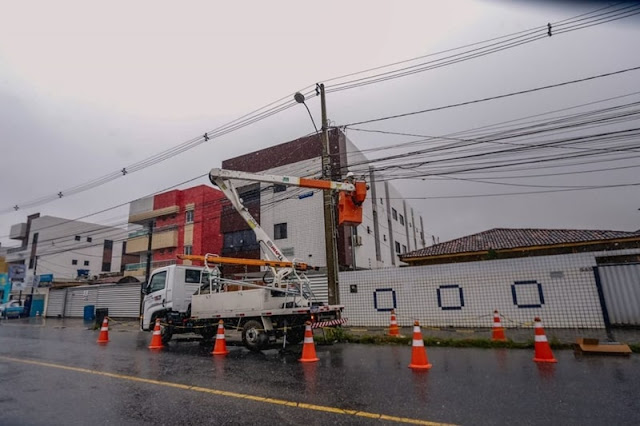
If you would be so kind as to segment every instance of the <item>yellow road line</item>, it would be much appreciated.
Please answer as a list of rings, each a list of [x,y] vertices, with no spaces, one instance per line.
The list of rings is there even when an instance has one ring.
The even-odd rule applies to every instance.
[[[309,410],[383,420],[392,422],[403,423],[427,426],[454,426],[449,424],[417,419],[393,416],[383,414],[338,408],[329,406],[317,405],[258,396],[215,389],[143,378],[139,377],[106,372],[52,363],[39,361],[0,356],[0,360],[53,368],[101,376],[117,379],[150,384],[205,393],[239,399],[242,399],[265,403],[299,408]]]

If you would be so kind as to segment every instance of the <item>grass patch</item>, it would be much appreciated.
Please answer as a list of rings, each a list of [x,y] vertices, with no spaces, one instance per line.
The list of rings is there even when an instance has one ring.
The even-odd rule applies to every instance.
[[[510,340],[504,342],[494,341],[488,338],[469,338],[463,339],[441,338],[427,336],[424,338],[425,346],[436,347],[484,348],[529,349],[534,349],[534,343],[533,339],[523,342],[517,342]],[[406,337],[395,337],[383,335],[353,335],[342,329],[335,341],[345,343],[375,344],[380,345],[400,345],[407,346],[412,344],[412,338]],[[562,343],[556,339],[552,339],[550,344],[553,349],[572,349],[572,344]],[[640,345],[635,345],[634,352],[640,352]]]

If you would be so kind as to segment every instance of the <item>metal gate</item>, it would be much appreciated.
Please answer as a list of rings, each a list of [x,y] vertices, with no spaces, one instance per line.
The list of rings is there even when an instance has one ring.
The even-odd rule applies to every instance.
[[[315,301],[323,302],[328,303],[328,280],[326,275],[312,275],[308,276],[310,283],[311,290],[315,297]]]
[[[131,284],[125,284],[107,285],[101,286],[98,295],[98,299],[96,305],[97,308],[109,308],[109,316],[113,317],[130,318],[139,318],[141,294],[139,282]]]
[[[598,273],[604,301],[605,322],[608,316],[608,321],[611,325],[626,326],[640,326],[640,264],[619,264],[615,265],[608,265],[598,266]]]
[[[63,314],[66,295],[66,289],[58,289],[54,290],[49,290],[46,314],[47,317],[55,317],[62,316]]]
[[[67,290],[66,305],[64,311],[64,316],[69,318],[76,317],[83,317],[85,305],[96,305],[98,292],[98,288],[94,287],[92,288],[88,286],[81,286],[79,287],[71,288]]]

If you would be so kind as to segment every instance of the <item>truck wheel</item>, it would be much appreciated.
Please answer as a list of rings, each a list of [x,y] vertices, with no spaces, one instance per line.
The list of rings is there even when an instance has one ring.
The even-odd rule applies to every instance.
[[[303,340],[304,336],[305,329],[304,326],[297,326],[299,327],[292,328],[288,330],[287,331],[287,343],[294,345],[299,343]]]
[[[268,342],[268,337],[263,328],[263,324],[255,320],[250,320],[245,323],[242,332],[242,340],[244,345],[250,350],[255,351],[259,351],[266,347]]]
[[[161,333],[161,339],[163,344],[167,344],[171,339],[173,334],[172,329],[169,327],[160,325],[162,326],[160,327]]]
[[[202,340],[206,342],[210,342],[213,340],[217,333],[217,329],[213,327],[207,327],[201,330],[201,332]]]

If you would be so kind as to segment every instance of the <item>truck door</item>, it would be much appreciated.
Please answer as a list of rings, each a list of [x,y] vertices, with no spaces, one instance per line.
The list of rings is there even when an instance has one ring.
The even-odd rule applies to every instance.
[[[151,319],[154,313],[163,310],[166,302],[167,292],[167,270],[159,272],[152,275],[146,290],[146,294],[144,300],[143,329],[149,329],[151,325]]]

